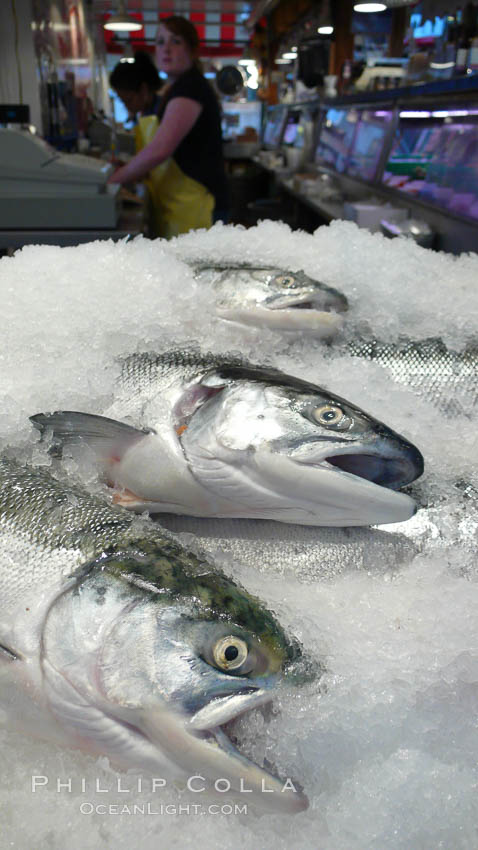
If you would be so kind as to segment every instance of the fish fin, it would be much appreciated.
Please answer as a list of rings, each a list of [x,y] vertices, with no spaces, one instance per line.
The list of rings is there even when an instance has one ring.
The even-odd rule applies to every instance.
[[[43,435],[48,431],[52,431],[53,439],[51,454],[61,455],[63,448],[72,445],[86,444],[95,454],[98,460],[103,466],[110,467],[121,460],[127,449],[151,431],[138,429],[119,421],[96,415],[72,411],[59,411],[49,414],[37,414],[29,418],[33,424]]]
[[[23,660],[23,655],[19,652],[14,650],[10,647],[5,644],[0,643],[0,658],[9,661],[14,661]]]
[[[125,488],[120,491],[115,491],[112,498],[113,504],[119,505],[123,507],[129,507],[133,504],[141,503],[142,499],[130,490]]]

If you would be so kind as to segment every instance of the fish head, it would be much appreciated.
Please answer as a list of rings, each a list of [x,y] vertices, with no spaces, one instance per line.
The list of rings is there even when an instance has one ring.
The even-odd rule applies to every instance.
[[[43,640],[43,669],[51,706],[61,724],[71,725],[82,746],[106,754],[117,763],[157,771],[169,765],[176,777],[199,775],[212,783],[219,778],[229,781],[232,796],[245,787],[256,793],[259,808],[295,813],[309,805],[298,785],[283,791],[285,781],[246,758],[229,736],[234,719],[272,700],[284,683],[297,685],[317,675],[317,668],[304,660],[298,643],[289,639],[273,615],[259,601],[221,573],[212,572],[208,565],[197,562],[192,569],[183,569],[184,550],[171,543],[167,552],[150,541],[131,550],[101,556],[71,590],[63,594],[49,612]],[[264,784],[275,793],[263,793]]]
[[[319,336],[333,335],[343,324],[339,315],[348,309],[347,298],[337,290],[311,278],[301,270],[295,272],[274,268],[250,267],[234,267],[226,269],[218,269],[212,279],[217,298],[216,309],[219,316],[228,320],[248,324],[285,330],[299,330],[315,332]],[[204,270],[198,274],[211,274],[211,270]]]
[[[415,513],[415,504],[409,496],[399,491],[423,473],[423,458],[417,448],[391,429],[354,405],[317,386],[270,369],[232,366],[210,373],[201,381],[205,400],[182,426],[180,440],[191,470],[202,486],[244,505],[244,516],[260,516],[305,524],[346,526],[397,522],[408,519]]]

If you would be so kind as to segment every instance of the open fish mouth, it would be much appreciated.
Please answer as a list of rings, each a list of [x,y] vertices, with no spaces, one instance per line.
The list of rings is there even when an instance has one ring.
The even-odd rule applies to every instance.
[[[333,455],[324,458],[327,463],[341,471],[391,490],[397,490],[411,483],[423,473],[423,462],[420,457],[385,458],[377,454],[357,453],[352,452],[343,454]]]
[[[305,301],[295,301],[290,303],[276,302],[252,302],[239,306],[216,305],[216,312],[219,317],[230,321],[285,331],[310,331],[316,336],[325,338],[333,335],[343,327],[343,316],[332,307],[319,306],[309,299]]]
[[[413,498],[402,490],[423,473],[423,457],[412,444],[397,445],[395,451],[385,451],[378,445],[351,445],[342,447],[336,443],[328,448],[314,440],[283,452],[257,452],[254,458],[258,473],[268,484],[269,490],[284,494],[296,493],[288,506],[284,504],[281,520],[304,524],[331,526],[377,525],[406,521],[416,513],[417,506]]]
[[[336,442],[329,454],[322,444],[312,440],[301,445],[291,451],[289,457],[295,462],[301,465],[317,469],[324,469],[346,475],[350,479],[358,479],[391,490],[398,490],[410,484],[422,475],[424,468],[423,456],[417,448],[411,444],[403,442],[397,437],[395,444],[390,447],[382,446],[380,440],[377,445],[352,444],[340,446]]]
[[[241,741],[237,734],[236,721],[244,714],[270,703],[274,697],[269,691],[263,688],[246,687],[229,695],[217,697],[193,715],[187,725],[188,731],[211,749],[212,756],[215,750],[221,752],[230,763],[229,777],[225,776],[231,784],[230,793],[248,796],[253,792],[258,807],[274,811],[293,814],[303,811],[308,808],[309,802],[298,782],[288,777],[281,777],[271,763],[262,767],[241,752]]]
[[[301,296],[284,296],[268,299],[261,305],[270,310],[278,310],[282,311],[289,310],[294,311],[298,310],[313,311],[317,313],[341,313],[347,311],[347,306],[340,301],[336,301],[324,299],[316,299],[313,294],[308,294]]]
[[[297,303],[290,305],[289,304],[289,308],[307,310],[318,309],[312,301],[305,301]],[[326,312],[329,311],[327,307],[323,307],[322,310]]]

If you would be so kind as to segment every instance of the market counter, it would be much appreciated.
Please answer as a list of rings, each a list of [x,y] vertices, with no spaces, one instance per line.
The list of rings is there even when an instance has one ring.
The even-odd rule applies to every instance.
[[[145,220],[145,210],[143,206],[136,205],[129,208],[123,206],[116,228],[68,229],[44,229],[40,228],[30,229],[0,229],[0,251],[16,250],[31,244],[42,244],[57,245],[63,247],[77,245],[91,241],[112,239],[116,241],[131,236],[135,236],[145,232],[146,225]]]

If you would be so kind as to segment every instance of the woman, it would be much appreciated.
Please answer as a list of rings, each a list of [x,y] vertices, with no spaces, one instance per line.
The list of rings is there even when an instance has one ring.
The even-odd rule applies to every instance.
[[[192,229],[211,226],[213,221],[223,217],[227,204],[226,178],[223,166],[220,110],[215,94],[199,69],[198,57],[199,39],[195,27],[185,18],[173,16],[161,22],[158,28],[156,44],[156,58],[158,67],[168,75],[168,88],[161,100],[158,116],[161,123],[153,136],[151,123],[143,134],[145,144],[141,151],[126,165],[120,168],[108,180],[123,184],[149,176],[147,183],[152,197],[155,223],[155,235],[169,238]]]
[[[158,72],[149,54],[138,51],[135,54],[133,62],[119,62],[113,70],[110,76],[110,84],[126,107],[130,116],[133,117],[156,114],[159,108],[160,100],[158,92],[162,85]]]

